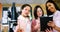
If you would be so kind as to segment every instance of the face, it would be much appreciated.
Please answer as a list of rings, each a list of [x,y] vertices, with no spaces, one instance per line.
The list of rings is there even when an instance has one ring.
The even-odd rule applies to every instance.
[[[30,7],[28,6],[24,7],[24,9],[22,10],[22,14],[25,16],[28,16],[30,11]]]
[[[42,12],[41,8],[37,8],[37,16],[40,17],[42,16]]]
[[[52,11],[50,12],[55,12],[56,10],[53,3],[48,2],[47,4],[48,10]]]

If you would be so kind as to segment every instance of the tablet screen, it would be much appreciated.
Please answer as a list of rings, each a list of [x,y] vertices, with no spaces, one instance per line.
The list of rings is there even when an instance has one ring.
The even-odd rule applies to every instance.
[[[40,17],[41,29],[41,31],[45,31],[46,28],[50,29],[49,28],[49,26],[47,24],[48,22],[53,20],[53,17]]]

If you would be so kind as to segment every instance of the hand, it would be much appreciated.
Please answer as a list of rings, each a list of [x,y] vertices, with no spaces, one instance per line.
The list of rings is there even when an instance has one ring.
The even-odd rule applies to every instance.
[[[17,32],[23,32],[23,30],[22,29],[18,29]]]
[[[39,29],[40,27],[40,25],[36,24],[37,25],[33,28],[35,29]]]
[[[56,26],[53,21],[49,21],[47,25],[52,27],[53,28]]]
[[[39,28],[37,32],[40,32],[40,28]]]
[[[53,32],[51,28],[49,29],[51,30],[47,29],[44,31],[48,32]]]

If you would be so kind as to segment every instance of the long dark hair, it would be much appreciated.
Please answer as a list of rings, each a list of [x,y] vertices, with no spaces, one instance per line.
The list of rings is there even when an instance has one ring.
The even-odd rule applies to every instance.
[[[46,2],[46,6],[47,14],[48,16],[53,14],[53,12],[49,11],[47,5],[48,2],[52,3],[55,7],[57,11],[58,9],[60,12],[60,10],[56,4],[53,0],[49,0]]]
[[[44,14],[43,10],[38,4],[34,9],[34,16],[36,20],[38,16],[37,15],[37,10],[39,7],[42,11],[42,17]]]

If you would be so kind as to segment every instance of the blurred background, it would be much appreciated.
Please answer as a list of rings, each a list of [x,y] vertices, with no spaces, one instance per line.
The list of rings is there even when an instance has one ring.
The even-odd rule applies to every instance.
[[[42,8],[44,12],[44,15],[48,14],[46,13],[46,9],[45,4],[47,0],[0,0],[0,31],[4,32],[8,32],[9,30],[9,25],[12,25],[8,23],[10,23],[9,20],[11,20],[11,14],[10,16],[13,5],[14,6],[13,2],[14,4],[15,2],[16,12],[19,16],[20,8],[23,4],[30,4],[32,6],[32,10],[31,13],[33,13],[29,15],[33,15],[30,17],[31,19],[35,16],[33,16],[34,7],[37,5],[40,5]],[[53,0],[58,6],[60,9],[60,0]],[[15,22],[11,22],[14,24],[14,23],[17,24]],[[3,14],[3,12],[4,12],[4,13]],[[17,17],[18,17],[18,16],[17,15]],[[2,19],[3,19],[3,20],[2,21]],[[4,21],[4,19],[5,19],[5,20]],[[14,31],[14,28],[13,29]]]

